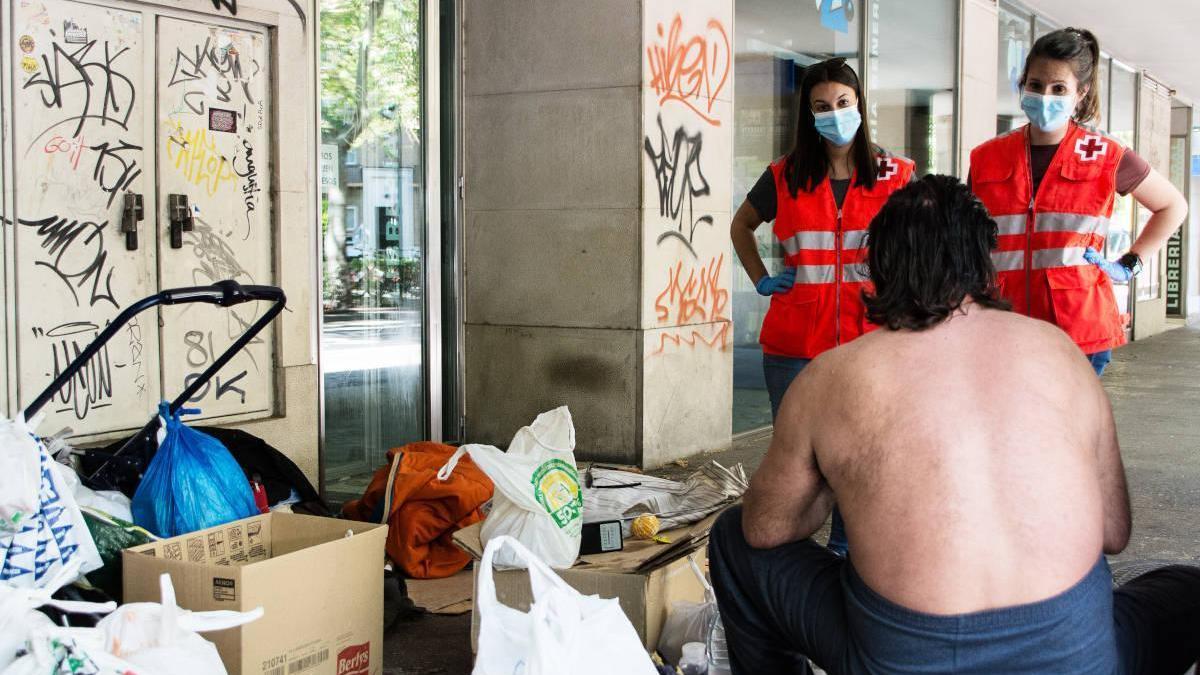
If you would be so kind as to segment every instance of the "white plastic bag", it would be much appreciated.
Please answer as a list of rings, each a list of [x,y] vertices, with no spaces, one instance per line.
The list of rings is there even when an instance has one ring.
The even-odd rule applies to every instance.
[[[682,654],[683,645],[692,642],[706,643],[710,626],[717,613],[717,606],[714,592],[692,555],[689,559],[689,564],[705,590],[705,598],[703,602],[677,601],[673,602],[660,635],[657,647],[658,652],[669,664],[678,664]]]
[[[36,609],[42,606],[52,606],[67,612],[96,614],[112,612],[116,607],[115,603],[100,603],[54,600],[51,595],[77,578],[80,561],[75,560],[63,568],[41,588],[17,588],[0,583],[0,672],[4,671],[16,658],[18,651],[24,650],[27,642],[35,634],[42,631],[53,631],[56,627],[47,616]]]
[[[162,603],[135,603],[123,605],[96,625],[103,636],[105,651],[138,667],[140,673],[159,675],[223,675],[227,672],[214,645],[196,633],[236,627],[258,619],[263,615],[262,607],[246,612],[221,611],[192,612],[178,608],[170,575],[163,573],[160,578]]]
[[[29,643],[29,652],[12,663],[9,667],[2,671],[2,675],[166,675],[143,670],[104,651],[100,635],[94,628],[66,628],[51,625],[34,631]]]
[[[131,500],[120,491],[95,491],[83,485],[74,469],[60,462],[54,462],[52,466],[57,472],[77,504],[80,508],[87,507],[127,522],[132,522]]]
[[[496,489],[491,510],[481,527],[481,540],[486,545],[498,536],[512,536],[553,568],[570,568],[579,554],[582,525],[582,494],[574,456],[575,434],[569,410],[564,406],[538,416],[532,425],[519,429],[505,453],[492,446],[468,445],[459,448],[439,473],[439,479],[447,480],[463,454],[468,453],[493,482]],[[501,567],[524,567],[514,555],[505,550],[496,560]]]
[[[39,453],[39,443],[20,413],[15,420],[0,419],[0,536],[21,530],[23,525],[33,517],[39,506],[38,493],[41,480],[41,467]],[[35,426],[40,417],[34,419]]]
[[[621,609],[617,600],[582,595],[567,584],[529,550],[511,537],[499,536],[488,543],[480,564],[475,605],[480,615],[478,649],[473,675],[560,675],[564,673],[575,675],[653,675],[657,672],[630,622]],[[528,614],[501,604],[496,595],[493,574],[495,560],[503,550],[528,568],[533,601]]]
[[[15,448],[2,448],[0,455],[18,454],[24,458],[19,461],[21,471],[28,472],[29,457],[37,458],[37,505],[32,516],[21,519],[17,532],[0,534],[0,581],[15,587],[28,588],[41,587],[61,569],[77,557],[81,562],[79,570],[82,575],[99,568],[103,563],[81,513],[68,486],[64,481],[45,446],[33,433],[36,422],[27,428],[19,417],[10,423],[9,442],[19,436],[18,431],[23,430],[31,443],[24,440]],[[8,502],[7,494],[0,492],[0,501]]]

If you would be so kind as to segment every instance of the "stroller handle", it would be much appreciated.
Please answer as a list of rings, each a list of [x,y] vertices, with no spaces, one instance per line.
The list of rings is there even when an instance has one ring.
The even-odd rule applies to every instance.
[[[120,329],[139,313],[159,305],[172,305],[198,302],[228,307],[251,301],[272,301],[272,307],[198,377],[181,395],[171,402],[171,412],[175,412],[198,391],[239,351],[243,348],[285,308],[286,296],[281,288],[263,285],[244,285],[232,280],[223,280],[208,286],[186,287],[165,290],[137,301],[118,314],[97,336],[24,411],[25,420],[30,420],[53,398]]]
[[[286,301],[285,294],[280,288],[262,285],[243,285],[231,280],[223,280],[209,286],[189,287],[164,290],[159,295],[162,299],[161,303],[170,305],[197,302],[202,302],[227,307],[251,301]]]

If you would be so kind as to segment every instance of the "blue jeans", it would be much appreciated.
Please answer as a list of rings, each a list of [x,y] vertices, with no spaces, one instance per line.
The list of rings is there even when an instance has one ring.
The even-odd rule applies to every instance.
[[[1112,350],[1105,350],[1087,355],[1088,359],[1098,376],[1102,376],[1105,369],[1111,360]]]
[[[765,379],[771,406],[772,420],[776,418],[783,397],[795,377],[806,367],[810,359],[787,357],[763,353],[763,363]],[[829,549],[841,556],[845,556],[848,549],[848,541],[846,537],[843,519],[835,504],[833,510],[830,536],[828,543]]]

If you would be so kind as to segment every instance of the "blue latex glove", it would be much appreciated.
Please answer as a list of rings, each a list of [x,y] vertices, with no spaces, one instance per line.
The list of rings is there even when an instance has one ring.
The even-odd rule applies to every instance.
[[[1106,260],[1102,255],[1092,248],[1088,246],[1083,256],[1086,261],[1100,268],[1115,283],[1128,283],[1131,279],[1133,275],[1131,270],[1118,262]]]
[[[774,294],[786,293],[792,288],[795,282],[796,267],[786,267],[784,271],[780,274],[775,276],[765,275],[756,283],[756,290],[760,295],[769,297]]]

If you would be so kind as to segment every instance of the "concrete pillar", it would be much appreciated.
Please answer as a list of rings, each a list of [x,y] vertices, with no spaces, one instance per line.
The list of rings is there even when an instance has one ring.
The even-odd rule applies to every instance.
[[[732,149],[733,13],[731,0],[592,0],[586,2],[466,0],[464,23],[466,362],[467,439],[502,444],[539,412],[566,403],[574,413],[580,457],[655,467],[676,458],[730,445],[732,402],[731,250],[728,235]]]

